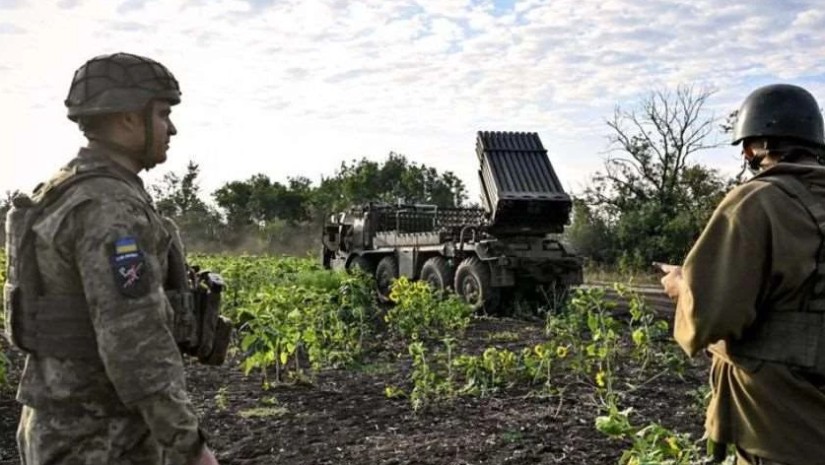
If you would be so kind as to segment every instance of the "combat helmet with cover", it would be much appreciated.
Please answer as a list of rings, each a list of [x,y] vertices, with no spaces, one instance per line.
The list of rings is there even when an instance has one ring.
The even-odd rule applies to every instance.
[[[152,151],[154,137],[152,119],[152,103],[156,100],[165,100],[172,106],[180,103],[181,92],[178,82],[170,71],[163,65],[149,58],[123,52],[114,54],[97,56],[84,63],[74,74],[68,95],[64,102],[68,110],[68,119],[79,123],[82,128],[87,118],[107,114],[126,112],[138,112],[144,114],[145,140],[143,150],[133,156],[146,170],[156,165]],[[124,148],[107,140],[97,140],[105,145],[110,145],[122,151],[130,152]]]
[[[65,103],[68,110],[68,118],[76,122],[80,117],[112,113],[144,110],[149,102],[156,99],[165,100],[174,105],[179,103],[181,95],[179,84],[171,72],[163,65],[151,59],[123,52],[98,56],[89,60],[75,72]]]

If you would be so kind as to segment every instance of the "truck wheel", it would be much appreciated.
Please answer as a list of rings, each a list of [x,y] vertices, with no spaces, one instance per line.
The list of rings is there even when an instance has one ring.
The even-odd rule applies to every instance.
[[[350,260],[347,266],[347,271],[352,272],[355,270],[358,270],[368,275],[372,275],[373,268],[371,262],[363,256],[357,256]]]
[[[484,263],[476,257],[469,257],[462,261],[459,265],[456,271],[454,283],[454,288],[457,294],[470,304],[473,309],[477,311],[482,309],[488,312],[492,311],[497,307],[499,295],[498,291],[491,286],[490,271],[488,265]]]
[[[331,261],[334,256],[334,252],[330,250],[323,244],[321,247],[321,262],[324,269],[331,269]]]
[[[398,278],[398,264],[397,259],[393,256],[386,256],[380,260],[376,268],[375,275],[377,291],[379,300],[386,303],[391,301],[389,297],[392,282]]]
[[[425,282],[435,291],[442,292],[448,289],[452,284],[452,274],[449,266],[446,260],[442,257],[436,256],[425,261],[422,267],[420,275],[420,280]]]

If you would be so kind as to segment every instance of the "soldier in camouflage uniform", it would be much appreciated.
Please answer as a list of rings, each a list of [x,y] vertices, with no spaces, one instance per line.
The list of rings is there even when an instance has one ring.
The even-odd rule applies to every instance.
[[[20,297],[11,289],[4,289],[5,307],[23,307],[7,324],[17,331],[15,342],[28,353],[17,397],[24,406],[18,431],[19,452],[24,465],[52,464],[217,464],[213,455],[206,446],[196,413],[186,392],[181,350],[173,335],[174,311],[164,288],[168,288],[170,253],[182,250],[174,225],[159,216],[137,173],[165,161],[170,137],[177,132],[170,119],[170,106],[180,102],[178,82],[166,68],[153,60],[130,54],[120,53],[91,59],[76,71],[66,103],[69,119],[78,123],[90,143],[54,177],[37,188],[30,203],[47,205],[31,226],[37,268],[38,292]],[[25,249],[12,238],[8,248],[12,283],[27,282],[27,276],[14,276],[15,263],[26,264]],[[9,231],[19,240],[24,231]],[[16,207],[26,207],[24,199]]]
[[[757,174],[748,182],[733,189],[719,205],[681,267],[674,267],[661,281],[667,293],[677,300],[674,335],[678,343],[691,356],[706,349],[712,355],[711,378],[712,395],[707,412],[705,427],[717,463],[723,459],[729,446],[736,448],[738,465],[802,465],[825,464],[825,243],[825,165],[825,133],[819,106],[812,95],[798,86],[779,84],[762,87],[750,94],[741,106],[734,129],[734,144],[742,143],[745,160]]]

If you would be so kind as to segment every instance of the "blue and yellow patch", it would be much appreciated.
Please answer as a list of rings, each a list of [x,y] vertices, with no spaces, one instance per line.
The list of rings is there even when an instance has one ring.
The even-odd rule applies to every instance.
[[[135,238],[130,236],[118,239],[115,243],[115,254],[120,255],[138,252],[138,247],[137,242]]]
[[[112,269],[114,276],[116,285],[121,294],[127,297],[134,298],[143,296],[150,291],[147,265],[143,254],[140,250],[136,238],[131,236],[128,236],[117,239],[114,244],[114,253],[111,259]]]

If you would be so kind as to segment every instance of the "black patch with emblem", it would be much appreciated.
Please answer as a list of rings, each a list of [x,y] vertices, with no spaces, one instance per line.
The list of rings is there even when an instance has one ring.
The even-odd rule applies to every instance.
[[[112,268],[116,285],[120,293],[129,298],[137,298],[146,295],[151,290],[148,265],[143,254],[138,248],[136,239],[133,237],[124,237],[116,240],[114,254],[111,259]]]

